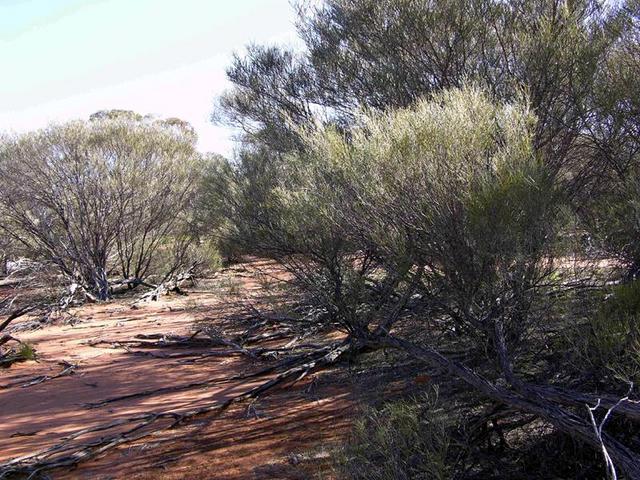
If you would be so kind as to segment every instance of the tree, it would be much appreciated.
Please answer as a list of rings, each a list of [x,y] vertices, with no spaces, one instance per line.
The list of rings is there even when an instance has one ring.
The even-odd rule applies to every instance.
[[[327,325],[336,325],[347,333],[352,352],[379,347],[396,348],[460,379],[485,396],[546,421],[570,436],[606,452],[633,478],[640,475],[637,453],[611,436],[595,434],[584,409],[585,402],[616,410],[621,419],[636,422],[639,411],[629,402],[608,394],[586,394],[568,389],[571,383],[597,392],[613,386],[587,383],[595,371],[590,369],[565,379],[557,347],[567,330],[588,328],[589,320],[572,315],[554,317],[555,296],[571,297],[553,267],[557,252],[556,234],[574,230],[563,213],[577,214],[578,225],[600,239],[600,254],[619,257],[632,272],[623,282],[634,278],[638,270],[638,114],[637,110],[638,46],[638,2],[569,1],[425,0],[326,0],[299,5],[299,30],[306,47],[299,52],[252,47],[246,57],[236,57],[228,72],[234,87],[220,100],[221,117],[244,128],[239,159],[224,177],[228,195],[220,199],[231,221],[230,238],[252,251],[278,260],[292,273],[307,302]],[[582,278],[575,287],[576,296],[598,302]]]
[[[180,233],[181,223],[193,193],[199,164],[194,132],[183,122],[143,118],[130,112],[103,112],[95,115],[88,121],[76,121],[5,139],[0,148],[0,169],[4,181],[0,188],[0,208],[8,223],[2,226],[18,240],[56,265],[69,281],[78,283],[91,295],[102,300],[110,297],[108,277],[118,269],[127,282],[141,282],[148,274],[152,262],[159,252],[168,248],[167,242]]]
[[[591,113],[583,108],[593,92],[593,86],[600,67],[625,36],[630,24],[631,3],[614,7],[596,0],[569,2],[558,0],[517,1],[473,0],[420,1],[327,0],[319,3],[299,3],[299,32],[307,47],[297,54],[277,47],[250,47],[245,57],[236,56],[227,73],[234,87],[219,99],[217,118],[243,128],[245,141],[258,142],[278,153],[301,147],[294,125],[313,126],[316,121],[333,123],[347,130],[361,107],[379,109],[409,106],[424,96],[471,81],[482,84],[501,100],[510,102],[526,91],[538,120],[535,141],[536,148],[545,150],[545,161],[557,170],[585,152],[573,154],[588,133],[585,124]]]
[[[620,37],[605,60],[601,63],[592,91],[584,108],[588,115],[585,125],[586,138],[582,146],[583,157],[591,160],[589,168],[582,170],[590,180],[583,192],[578,195],[577,209],[585,227],[592,237],[593,243],[609,256],[617,258],[626,270],[628,279],[636,278],[640,270],[639,218],[640,186],[640,106],[637,93],[640,87],[640,3],[634,1],[627,4],[626,23]]]
[[[476,87],[445,91],[408,109],[364,113],[349,135],[331,127],[301,134],[307,144],[304,151],[281,158],[273,187],[257,196],[248,196],[242,175],[231,190],[239,195],[229,203],[234,206],[252,203],[252,209],[236,208],[237,239],[259,253],[279,261],[292,275],[308,303],[327,325],[336,325],[345,332],[355,354],[363,348],[395,348],[460,379],[482,395],[545,420],[576,439],[599,449],[601,439],[595,436],[590,422],[571,410],[599,397],[563,389],[554,383],[563,367],[549,358],[542,369],[530,363],[545,345],[557,339],[548,333],[547,317],[539,312],[550,308],[549,295],[560,287],[554,279],[554,240],[564,202],[551,168],[543,162],[535,147],[537,119],[526,99],[505,105]],[[601,440],[616,463],[633,477],[640,468],[633,451],[606,434]],[[611,395],[602,395],[608,409],[616,403]],[[621,413],[637,419],[638,411]]]

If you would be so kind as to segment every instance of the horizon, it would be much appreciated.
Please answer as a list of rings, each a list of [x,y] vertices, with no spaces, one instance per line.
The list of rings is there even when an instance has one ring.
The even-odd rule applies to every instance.
[[[123,109],[165,118],[177,117],[190,123],[198,133],[198,149],[203,152],[214,152],[229,157],[234,150],[233,129],[212,124],[210,120],[215,98],[231,85],[226,78],[226,71],[234,52],[241,52],[250,43],[291,45],[296,42],[295,15],[288,0],[244,0],[233,3],[201,0],[185,0],[178,4],[169,0],[94,0],[90,1],[74,0],[9,0],[0,4],[0,59],[6,72],[0,81],[0,132],[20,133],[75,119],[85,119],[98,110]]]

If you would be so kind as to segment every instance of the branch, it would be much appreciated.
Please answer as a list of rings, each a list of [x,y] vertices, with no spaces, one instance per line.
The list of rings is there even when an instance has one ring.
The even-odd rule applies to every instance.
[[[459,378],[485,395],[504,404],[535,415],[549,422],[565,433],[598,449],[604,444],[613,459],[625,472],[631,479],[640,479],[640,459],[636,453],[604,433],[600,439],[593,435],[592,425],[569,411],[563,409],[536,393],[536,389],[526,389],[527,396],[492,383],[469,368],[458,362],[449,359],[430,347],[422,347],[396,337],[387,336],[370,340],[373,346],[382,346],[402,350],[414,358],[440,368]]]
[[[596,437],[600,443],[608,475],[611,480],[617,480],[617,472],[613,461],[603,440],[603,429],[611,414],[619,405],[628,400],[633,388],[633,384],[632,382],[626,396],[621,398],[612,406],[608,409],[604,417],[598,425],[595,419],[594,412],[600,408],[601,402],[599,398],[594,407],[590,407],[588,404],[586,405],[589,415]]]
[[[172,411],[148,412],[121,419],[80,430],[66,437],[59,444],[32,454],[12,459],[0,464],[0,480],[15,475],[26,475],[30,478],[34,478],[42,472],[57,468],[74,466],[80,462],[93,458],[112,448],[144,438],[157,432],[174,428],[198,416],[211,413],[221,413],[233,404],[248,399],[256,398],[288,380],[299,379],[311,371],[334,364],[346,353],[355,347],[353,343],[346,341],[326,347],[318,352],[295,359],[294,365],[278,375],[229,399],[202,407],[192,409],[182,413]],[[102,432],[113,432],[101,435],[98,439],[78,444],[77,439]],[[157,425],[163,421],[170,421],[168,425]]]
[[[35,305],[30,305],[23,307],[19,308],[10,314],[8,316],[0,325],[0,332],[6,329],[12,321],[33,311],[39,308],[41,305],[37,304]]]

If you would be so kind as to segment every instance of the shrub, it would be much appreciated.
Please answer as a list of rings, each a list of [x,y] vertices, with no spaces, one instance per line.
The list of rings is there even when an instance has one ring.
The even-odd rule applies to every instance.
[[[356,422],[348,444],[336,454],[336,469],[340,478],[355,480],[433,480],[450,478],[450,469],[447,459],[450,443],[447,420],[438,405],[437,389],[417,399],[389,403],[378,409],[368,409]]]
[[[157,254],[182,234],[189,219],[186,213],[194,194],[195,181],[200,167],[200,159],[195,149],[196,136],[188,125],[174,119],[160,121],[138,116],[129,112],[114,111],[94,114],[89,121],[74,121],[33,132],[4,138],[0,145],[0,170],[3,180],[0,186],[0,215],[3,219],[2,228],[29,247],[30,251],[55,264],[70,282],[78,284],[101,301],[110,297],[109,276],[117,274],[128,280],[142,280],[152,273]]]
[[[448,91],[417,103],[413,108],[381,113],[369,113],[348,138],[332,128],[307,135],[310,153],[290,159],[290,174],[275,193],[288,217],[281,227],[293,240],[315,248],[301,251],[312,255],[326,245],[343,248],[343,257],[359,252],[370,252],[377,263],[360,282],[351,281],[341,287],[348,293],[360,325],[369,325],[387,301],[379,295],[406,290],[410,284],[434,305],[446,311],[456,330],[491,336],[495,318],[503,317],[510,339],[515,342],[530,325],[526,312],[536,287],[550,270],[542,260],[553,238],[555,216],[560,202],[547,170],[535,153],[532,144],[536,121],[526,102],[499,104],[479,88],[470,87]],[[343,260],[340,279],[344,282],[363,276],[350,274]],[[377,297],[371,298],[366,285],[378,285]]]
[[[18,351],[18,354],[22,359],[27,360],[35,360],[37,355],[35,349],[32,345],[24,343],[21,343],[20,347]]]
[[[640,274],[640,244],[637,240],[640,235],[640,173],[632,169],[621,179],[606,183],[603,187],[609,190],[597,196],[591,204],[591,208],[585,216],[587,224],[599,247],[608,255],[619,260],[627,270],[629,278],[634,278]]]
[[[580,365],[586,366],[600,377],[601,382],[607,381],[607,377],[615,377],[609,380],[640,382],[640,281],[635,281],[630,283],[618,285],[607,290],[602,299],[600,306],[588,320],[586,328],[582,327],[576,330],[571,342],[576,350]]]

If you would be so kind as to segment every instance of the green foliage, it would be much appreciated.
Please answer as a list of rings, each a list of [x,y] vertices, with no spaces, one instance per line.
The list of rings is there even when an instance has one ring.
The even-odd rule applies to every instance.
[[[368,409],[355,423],[352,434],[344,448],[336,454],[337,472],[339,478],[358,480],[431,480],[452,478],[447,456],[451,442],[448,422],[439,406],[436,390],[429,394],[412,401],[399,401],[387,404],[381,409]]]
[[[227,170],[221,203],[229,221],[226,235],[242,248],[282,262],[327,322],[337,323],[358,340],[404,332],[426,348],[453,353],[479,377],[522,393],[520,381],[557,381],[572,368],[553,361],[566,352],[550,351],[560,335],[549,324],[574,327],[579,315],[553,304],[565,295],[566,267],[565,254],[585,251],[592,238],[576,241],[575,231],[589,231],[610,254],[631,265],[631,278],[640,271],[636,169],[638,146],[638,2],[486,0],[405,1],[401,0],[327,0],[300,3],[299,30],[307,48],[295,54],[284,49],[252,47],[244,58],[236,57],[228,73],[235,86],[220,99],[223,117],[244,129],[244,147],[237,165]],[[597,315],[590,316],[588,336],[583,331],[569,342],[587,371],[571,373],[577,383],[607,370],[628,378],[637,374],[635,314],[608,299]],[[396,435],[393,424],[374,414],[360,430],[384,432],[352,455],[359,460],[342,472],[349,478],[413,478],[411,452],[398,461],[388,451],[404,451],[419,443],[414,415],[388,412],[402,431]],[[614,293],[625,302],[635,294]],[[563,232],[562,243],[555,243],[558,231]],[[549,412],[557,410],[550,399]],[[567,225],[577,217],[579,225]]]
[[[18,351],[18,355],[23,359],[26,360],[35,360],[37,355],[36,352],[35,348],[31,345],[26,343],[21,343]]]
[[[603,304],[600,314],[603,318],[611,315],[621,317],[628,317],[640,314],[640,282],[632,282],[627,284],[622,284],[612,288],[612,291]]]
[[[212,271],[220,270],[223,266],[223,261],[218,244],[213,239],[209,239],[203,241],[195,247],[196,255],[203,267]]]
[[[609,255],[620,260],[627,269],[629,276],[634,277],[640,272],[640,244],[637,240],[640,236],[640,176],[636,167],[627,171],[623,179],[606,183],[609,188],[608,192],[603,192],[590,202],[590,209],[584,217],[599,246]]]
[[[536,121],[526,101],[502,105],[477,86],[443,92],[410,108],[380,112],[362,112],[360,124],[347,136],[332,127],[300,131],[306,145],[305,153],[287,154],[271,167],[226,173],[227,184],[217,199],[226,205],[233,233],[229,241],[285,263],[306,293],[349,331],[366,328],[400,296],[419,290],[461,315],[455,322],[481,326],[490,311],[506,311],[517,302],[516,336],[527,327],[522,315],[532,291],[545,273],[540,260],[554,235],[554,217],[560,201],[547,170],[535,153],[533,145]],[[418,270],[423,281],[413,281]]]
[[[227,70],[227,75],[236,87],[232,91],[226,92],[218,99],[218,106],[212,118],[242,128],[245,133],[245,140],[248,144],[259,145],[268,145],[276,152],[285,152],[298,149],[302,144],[293,126],[308,122],[313,116],[308,100],[313,90],[312,74],[304,60],[294,52],[274,46],[268,47],[252,45],[247,48],[246,57],[234,56],[233,63]],[[261,126],[256,128],[256,122]]]
[[[295,228],[290,237],[334,245],[332,236],[353,241],[352,251],[370,249],[380,258],[388,277],[407,277],[409,264],[424,268],[424,289],[437,291],[441,302],[461,311],[475,324],[495,307],[507,308],[508,290],[518,289],[521,303],[523,292],[533,287],[545,274],[538,262],[554,234],[554,216],[560,202],[545,167],[536,157],[532,143],[536,121],[525,102],[501,106],[479,88],[453,89],[419,103],[410,109],[369,114],[348,139],[332,128],[308,135],[309,153],[292,159],[293,172],[277,193],[290,218],[285,228]]]
[[[592,101],[595,83],[605,76],[600,68],[618,47],[633,10],[631,1],[614,5],[596,0],[565,2],[546,0],[524,1],[472,0],[410,1],[386,0],[324,0],[320,2],[298,2],[299,30],[306,48],[299,52],[273,47],[250,46],[243,57],[237,55],[227,73],[234,87],[219,99],[218,118],[243,127],[246,145],[266,147],[275,152],[299,151],[303,146],[295,125],[313,125],[316,119],[329,120],[343,130],[349,130],[361,107],[379,109],[408,107],[426,96],[473,81],[484,85],[502,101],[513,102],[525,90],[540,121],[535,134],[536,144],[548,154],[544,161],[557,168],[569,163],[566,153],[579,142],[577,133],[590,118],[590,112],[584,106]],[[626,90],[625,101],[634,97]],[[593,129],[581,129],[584,136]]]
[[[589,320],[586,331],[580,329],[576,334],[575,341],[582,365],[588,365],[604,377],[612,376],[623,381],[632,381],[636,384],[640,379],[640,281],[635,281],[630,283],[618,285],[611,288],[602,301],[600,307]]]
[[[152,267],[157,253],[165,249],[166,242],[181,243],[190,220],[188,211],[195,192],[195,181],[201,169],[201,161],[195,149],[196,138],[188,124],[174,119],[158,120],[122,111],[97,112],[89,121],[74,121],[7,138],[0,145],[0,167],[3,179],[0,189],[0,214],[5,221],[2,226],[35,254],[55,264],[70,281],[78,283],[102,300],[109,296],[108,276],[114,272],[125,278],[142,279],[151,274],[158,274]]]

